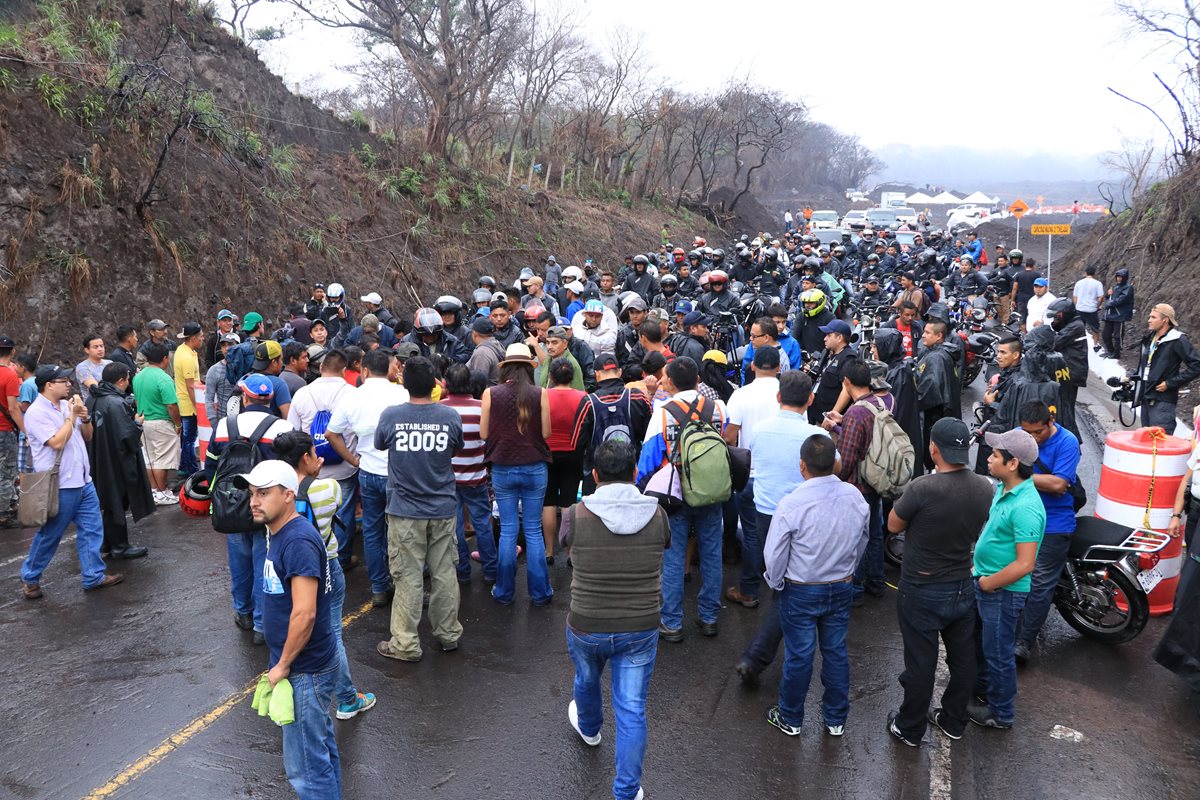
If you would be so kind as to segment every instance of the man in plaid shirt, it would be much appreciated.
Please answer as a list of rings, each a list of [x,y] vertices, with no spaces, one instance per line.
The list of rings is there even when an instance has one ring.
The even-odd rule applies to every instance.
[[[853,607],[861,607],[864,592],[880,598],[884,593],[882,512],[881,498],[860,476],[859,465],[866,456],[873,436],[874,416],[865,404],[869,403],[879,408],[890,409],[895,404],[888,393],[875,394],[871,387],[871,370],[867,363],[858,360],[848,368],[843,382],[845,391],[852,401],[845,414],[839,417],[832,411],[829,419],[839,424],[841,429],[835,429],[837,446],[841,461],[838,477],[859,489],[870,508],[868,545],[854,576]]]

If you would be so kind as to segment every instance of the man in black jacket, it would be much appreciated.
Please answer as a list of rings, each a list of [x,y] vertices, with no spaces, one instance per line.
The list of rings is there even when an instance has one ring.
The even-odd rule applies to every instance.
[[[1104,347],[1102,357],[1115,359],[1119,357],[1123,339],[1124,324],[1133,318],[1134,290],[1129,281],[1129,269],[1122,268],[1115,271],[1112,285],[1108,290],[1101,312],[1104,323],[1101,336]]]
[[[923,414],[922,447],[925,468],[930,471],[934,466],[929,450],[932,428],[936,422],[944,417],[958,418],[961,413],[961,381],[954,352],[946,342],[949,333],[947,324],[940,320],[931,320],[925,326],[922,337],[923,346],[916,370],[918,401]]]
[[[709,335],[709,319],[702,311],[692,311],[684,317],[682,325],[684,333],[672,339],[671,348],[678,358],[684,356],[692,359],[698,367],[703,363],[704,354],[710,348]]]
[[[92,387],[87,404],[94,431],[89,448],[91,470],[103,517],[104,536],[101,553],[110,558],[131,559],[145,556],[149,550],[145,547],[130,546],[126,521],[126,509],[132,512],[135,522],[154,512],[156,508],[148,478],[141,448],[141,430],[135,422],[133,408],[127,397],[132,372],[125,364],[114,362],[107,365],[101,373],[101,381]]]
[[[634,270],[627,275],[622,287],[622,291],[634,291],[649,305],[660,290],[658,282],[648,272],[649,261],[644,255],[634,256]]]
[[[1065,374],[1055,375],[1059,383],[1059,403],[1055,416],[1056,423],[1061,425],[1082,441],[1078,428],[1075,412],[1076,398],[1079,388],[1086,385],[1089,370],[1086,332],[1083,319],[1079,316],[1073,301],[1067,298],[1061,298],[1051,303],[1047,310],[1055,336],[1054,349],[1063,356],[1066,366]]]
[[[1141,424],[1146,427],[1156,426],[1164,428],[1168,434],[1173,433],[1176,425],[1176,408],[1180,389],[1200,375],[1200,357],[1187,336],[1178,329],[1175,311],[1171,305],[1160,303],[1154,306],[1148,317],[1148,334],[1142,341],[1138,367],[1128,377],[1140,376],[1134,401],[1134,406],[1141,406]]]
[[[915,446],[922,440],[921,416],[916,383],[915,361],[905,356],[899,331],[882,327],[876,332],[872,342],[875,358],[887,365],[887,380],[891,387],[891,393],[895,400],[893,415]],[[914,459],[914,477],[923,473],[923,459]]]

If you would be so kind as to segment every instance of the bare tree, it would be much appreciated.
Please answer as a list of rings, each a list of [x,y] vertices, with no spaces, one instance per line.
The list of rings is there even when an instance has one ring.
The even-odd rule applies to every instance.
[[[486,110],[497,80],[512,58],[515,32],[524,10],[520,0],[271,0],[296,8],[304,17],[327,27],[361,31],[370,38],[392,43],[429,102],[429,111],[426,123],[425,147],[432,152],[450,156],[451,135],[466,135]]]
[[[1108,168],[1113,175],[1119,177],[1120,182],[1114,185],[1110,184],[1108,188],[1111,193],[1108,198],[1111,210],[1117,212],[1129,207],[1133,202],[1150,184],[1156,176],[1160,163],[1156,161],[1156,148],[1153,141],[1122,137],[1120,149],[1107,152],[1100,156],[1100,163]]]

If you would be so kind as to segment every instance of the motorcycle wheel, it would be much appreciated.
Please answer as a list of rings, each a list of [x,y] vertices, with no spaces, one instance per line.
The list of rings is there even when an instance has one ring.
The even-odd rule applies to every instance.
[[[966,367],[962,382],[964,388],[971,385],[975,381],[982,369],[981,358],[977,355],[974,361],[971,365]]]
[[[1122,402],[1118,404],[1118,415],[1120,423],[1126,428],[1133,427],[1137,419],[1137,411],[1130,403]]]
[[[1092,572],[1079,572],[1080,590],[1089,606],[1089,611],[1077,605],[1068,588],[1060,584],[1056,591],[1054,604],[1066,622],[1083,636],[1107,644],[1122,644],[1132,640],[1142,632],[1149,618],[1149,603],[1145,592],[1121,570],[1114,565],[1107,570],[1104,577]]]
[[[884,550],[885,560],[893,566],[900,567],[902,563],[904,552],[905,538],[904,533],[893,533],[889,532],[885,532]]]

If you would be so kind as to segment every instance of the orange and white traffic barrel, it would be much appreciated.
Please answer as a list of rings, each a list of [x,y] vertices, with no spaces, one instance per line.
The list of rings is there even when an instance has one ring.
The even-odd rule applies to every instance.
[[[194,402],[197,418],[197,438],[198,446],[197,459],[199,464],[203,467],[212,433],[205,403],[206,388],[204,384],[196,383],[194,387]]]
[[[1191,445],[1187,440],[1169,435],[1161,428],[1154,427],[1109,433],[1106,439],[1100,483],[1094,516],[1129,527],[1165,532],[1170,524],[1174,502],[1180,483],[1186,479]],[[1164,550],[1160,551],[1157,568],[1164,578],[1149,594],[1150,612],[1154,617],[1172,612],[1182,561],[1182,538],[1173,538]]]

